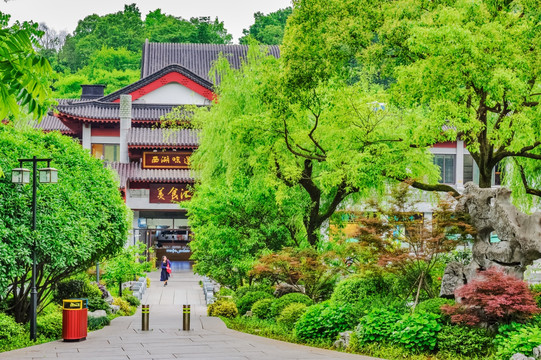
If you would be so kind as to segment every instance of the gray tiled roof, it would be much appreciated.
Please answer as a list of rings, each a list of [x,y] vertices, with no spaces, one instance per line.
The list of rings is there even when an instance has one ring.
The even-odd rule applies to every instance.
[[[97,101],[87,101],[64,105],[58,105],[57,109],[61,113],[75,117],[97,120],[119,120],[119,103],[112,103]],[[132,121],[156,121],[160,120],[160,117],[170,112],[174,105],[142,104],[132,103]]]
[[[241,59],[246,57],[248,49],[248,45],[228,45],[206,44],[188,44],[166,43],[152,43],[146,42],[143,47],[143,51],[141,73],[141,78],[144,78],[171,64],[179,64],[203,79],[211,81],[208,75],[214,61],[218,59],[220,53],[224,54],[234,68],[239,68],[241,64]],[[268,53],[278,58],[280,54],[279,46],[268,46]]]
[[[188,129],[174,130],[158,128],[131,128],[128,132],[127,141],[129,146],[172,146],[180,148],[198,148],[198,138],[197,131]]]
[[[39,123],[35,122],[33,125],[34,128],[43,130],[47,132],[50,131],[59,131],[65,134],[70,134],[74,132],[64,124],[56,117],[52,115],[46,115]]]
[[[122,188],[126,188],[128,181],[145,182],[152,182],[150,183],[162,182],[193,183],[194,179],[191,174],[191,170],[179,169],[142,169],[140,162],[123,163],[115,162],[110,162],[107,166],[117,172],[119,176],[120,186]]]

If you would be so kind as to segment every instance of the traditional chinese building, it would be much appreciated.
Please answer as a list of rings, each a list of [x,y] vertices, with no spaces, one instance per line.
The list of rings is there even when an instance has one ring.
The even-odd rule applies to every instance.
[[[198,144],[198,131],[187,129],[173,131],[156,127],[162,118],[176,107],[182,105],[209,106],[214,98],[214,87],[208,75],[213,61],[218,60],[219,54],[224,54],[232,65],[238,68],[249,47],[241,45],[177,44],[150,43],[146,42],[143,49],[140,80],[104,97],[104,85],[83,85],[81,99],[61,100],[55,112],[36,125],[46,131],[58,130],[79,140],[82,146],[87,149],[96,157],[103,159],[109,167],[118,173],[121,191],[127,204],[133,211],[134,217],[130,243],[142,241],[151,246],[157,246],[156,253],[159,258],[163,254],[174,260],[187,260],[189,256],[190,227],[182,202],[190,199],[194,178],[190,171],[190,156]],[[269,53],[279,57],[279,47],[269,46]]]

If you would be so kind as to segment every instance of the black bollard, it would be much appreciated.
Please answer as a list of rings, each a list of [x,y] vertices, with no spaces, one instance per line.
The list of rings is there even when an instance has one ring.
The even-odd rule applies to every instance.
[[[190,329],[190,305],[183,305],[183,330],[185,331],[189,331]]]
[[[141,308],[142,314],[142,331],[148,331],[149,329],[149,305],[142,305],[142,310]]]

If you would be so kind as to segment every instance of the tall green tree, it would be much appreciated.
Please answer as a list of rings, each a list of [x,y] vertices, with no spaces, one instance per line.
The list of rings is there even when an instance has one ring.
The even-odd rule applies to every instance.
[[[422,121],[409,114],[397,113],[391,108],[383,106],[387,95],[363,79],[354,84],[349,84],[340,77],[335,77],[308,90],[301,96],[292,96],[293,92],[304,91],[287,87],[282,70],[288,64],[281,64],[281,60],[263,56],[257,46],[250,49],[247,63],[239,70],[230,69],[225,59],[218,63],[216,69],[221,79],[218,94],[219,101],[207,112],[198,113],[196,120],[201,128],[201,144],[193,159],[195,168],[201,170],[201,183],[210,184],[224,177],[231,182],[248,171],[251,179],[259,181],[276,192],[274,206],[281,206],[284,200],[294,200],[294,205],[283,212],[295,214],[292,218],[294,227],[293,236],[297,243],[317,247],[319,243],[321,227],[350,194],[378,192],[383,189],[386,179],[385,174],[400,177],[420,177],[423,173],[435,178],[436,169],[430,164],[429,157],[425,150],[410,146],[411,142],[417,140],[413,127],[421,125]],[[196,191],[194,200],[201,196],[200,201],[212,201],[212,194],[205,194],[206,199]],[[244,191],[243,187],[235,191]]]
[[[52,70],[47,60],[36,53],[33,46],[37,46],[39,37],[43,34],[38,29],[38,25],[25,22],[21,24],[17,22],[11,26],[7,26],[10,16],[0,12],[0,121],[9,117],[15,119],[25,112],[29,112],[36,118],[41,118],[47,111],[52,102],[49,87],[49,80],[52,75]]]
[[[432,124],[426,133],[436,140],[463,140],[479,169],[479,187],[490,187],[493,170],[498,164],[503,164],[508,183],[513,186],[515,198],[523,194],[540,195],[541,175],[539,168],[541,160],[541,84],[539,80],[541,73],[541,33],[540,29],[541,9],[537,0],[432,1],[414,0],[401,0],[382,4],[382,22],[375,28],[374,41],[359,52],[358,59],[370,66],[377,77],[391,84],[388,89],[394,103],[401,107],[421,109],[431,120]]]
[[[31,250],[35,239],[37,264],[36,283],[39,303],[50,295],[54,284],[76,272],[87,269],[101,259],[115,254],[121,250],[127,238],[130,221],[130,214],[118,190],[118,184],[112,171],[103,167],[103,163],[93,157],[72,139],[55,132],[46,134],[34,129],[21,130],[9,125],[0,125],[0,166],[5,170],[20,167],[17,159],[35,156],[42,158],[52,158],[51,166],[58,168],[59,180],[58,184],[37,184],[37,201],[36,232],[31,231],[32,213],[31,209],[32,193],[31,185],[14,185],[9,175],[0,180],[0,276],[0,301],[8,306],[8,310],[14,314],[17,321],[25,322],[29,313],[29,298],[32,264]]]
[[[248,29],[243,29],[243,34],[244,36],[239,39],[240,44],[249,44],[249,39],[253,39],[262,44],[271,45],[281,45],[284,34],[287,18],[292,14],[292,7],[286,7],[288,8],[278,10],[267,15],[257,11],[254,15],[254,24]]]
[[[55,98],[75,98],[79,97],[81,93],[81,89],[80,85],[87,84],[102,84],[106,85],[105,93],[111,93],[139,79],[140,73],[139,69],[140,63],[140,55],[134,52],[131,52],[124,48],[115,49],[107,47],[103,47],[99,50],[94,52],[89,60],[89,64],[72,74],[68,71],[58,74],[56,79],[53,84]]]
[[[539,3],[535,0],[426,1],[422,0],[406,0],[387,2],[363,0],[330,1],[310,0],[294,1],[294,11],[289,20],[282,51],[286,68],[286,80],[292,88],[309,90],[334,74],[339,73],[355,82],[356,68],[369,73],[372,81],[383,85],[390,97],[389,102],[399,108],[417,112],[428,118],[419,147],[443,141],[463,140],[479,169],[481,187],[490,187],[494,167],[499,163],[503,167],[507,183],[512,185],[516,200],[531,204],[532,200],[527,194],[538,195],[541,182],[539,168],[541,137],[541,121],[539,99],[541,95],[539,80],[540,58]],[[447,186],[424,182],[420,179],[409,179],[413,186],[425,190],[458,192]],[[304,96],[302,91],[295,96]]]

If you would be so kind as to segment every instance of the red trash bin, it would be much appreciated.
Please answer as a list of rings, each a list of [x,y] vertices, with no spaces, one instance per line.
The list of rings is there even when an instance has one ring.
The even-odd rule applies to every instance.
[[[63,301],[63,319],[62,336],[65,341],[74,341],[85,340],[87,335],[88,299],[68,299]]]

